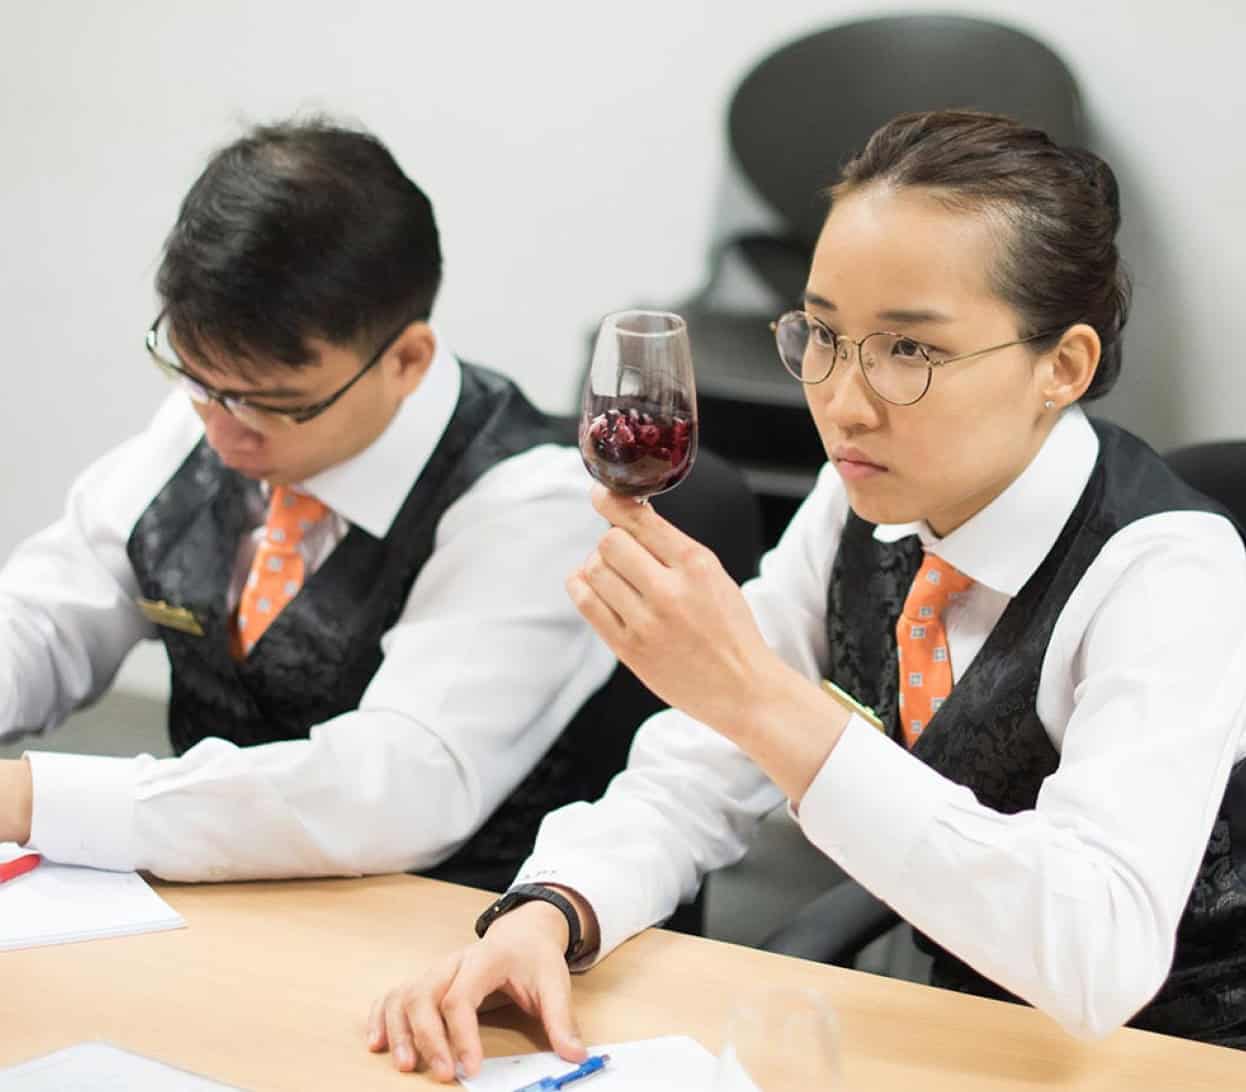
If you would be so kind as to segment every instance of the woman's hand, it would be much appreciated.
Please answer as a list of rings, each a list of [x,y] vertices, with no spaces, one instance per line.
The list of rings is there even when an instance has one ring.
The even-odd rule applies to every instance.
[[[612,494],[599,484],[593,491],[593,507],[613,525],[583,567],[568,578],[567,589],[578,609],[625,665],[665,702],[719,732],[743,749],[797,805],[849,720],[847,710],[824,695],[818,686],[791,668],[766,644],[743,594],[711,551],[678,530],[649,506]]]
[[[759,680],[780,663],[759,632],[745,597],[711,551],[673,526],[650,506],[615,495],[598,485],[593,492],[593,507],[613,525],[581,569],[569,576],[567,589],[580,612],[618,656],[662,700],[728,735],[734,735],[760,691]]]
[[[540,1019],[553,1049],[568,1062],[579,1063],[588,1056],[574,1025],[570,1002],[570,978],[564,956],[568,938],[566,921],[556,907],[534,900],[497,919],[482,940],[447,957],[422,977],[395,988],[373,1005],[369,1021],[368,1046],[374,1053],[388,1049],[396,1068],[405,1072],[425,1067],[438,1081],[453,1081],[457,1062],[469,1076],[477,1074],[484,1059],[477,1014],[513,1001],[526,1013]]]

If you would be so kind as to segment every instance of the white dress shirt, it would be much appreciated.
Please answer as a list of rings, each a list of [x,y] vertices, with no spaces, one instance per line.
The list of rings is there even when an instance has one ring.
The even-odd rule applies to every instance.
[[[221,738],[207,738],[177,759],[113,758],[29,752],[34,792],[31,846],[57,861],[119,869],[141,868],[174,880],[213,880],[390,872],[433,867],[460,847],[532,769],[582,703],[613,670],[614,658],[578,614],[563,589],[567,574],[586,559],[605,527],[587,499],[591,482],[574,449],[543,444],[492,466],[439,520],[432,555],[419,573],[397,623],[382,638],[382,663],[354,710],[311,728],[310,738],[241,748]],[[72,487],[63,519],[21,545],[0,574],[0,735],[51,729],[73,710],[103,692],[134,642],[158,635],[133,602],[140,592],[125,550],[133,525],[204,433],[187,397],[174,395],[161,407],[148,429],[93,464]],[[429,371],[378,439],[361,453],[300,484],[332,511],[301,543],[309,573],[326,559],[352,524],[383,538],[451,418],[461,388],[460,364],[440,341]],[[262,503],[250,513],[256,529],[240,543],[229,599],[236,603],[266,517]]]
[[[922,932],[991,979],[1082,1035],[1104,1034],[1125,1021],[1150,999],[1169,973],[1177,928],[1234,763],[1246,754],[1246,554],[1233,525],[1217,515],[1183,510],[1151,516],[1126,526],[1105,543],[1060,613],[1042,664],[1036,711],[1061,760],[1030,811],[1001,815],[854,715],[800,803],[798,820],[809,840]],[[777,789],[740,749],[682,713],[670,709],[648,720],[636,738],[628,766],[597,804],[574,804],[548,816],[518,882],[558,882],[580,891],[598,913],[602,955],[692,896],[704,872],[738,860],[757,819],[782,800]],[[917,531],[924,545],[976,581],[946,615],[953,678],[961,676],[1008,605],[1052,547],[1093,469],[1099,441],[1081,409],[1066,410],[1032,463],[994,502],[941,540],[926,525],[877,527],[876,537],[889,541]],[[782,539],[744,590],[767,641],[794,667],[816,680],[828,662],[825,611],[830,572],[850,506],[837,472],[828,464]]]

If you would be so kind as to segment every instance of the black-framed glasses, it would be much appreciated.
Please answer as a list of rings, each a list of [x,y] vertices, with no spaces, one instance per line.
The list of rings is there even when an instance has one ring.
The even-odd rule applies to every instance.
[[[185,369],[169,339],[165,312],[161,311],[145,335],[145,347],[154,362],[168,378],[179,383],[193,401],[200,405],[217,404],[247,427],[263,432],[308,422],[323,413],[338,401],[376,365],[415,318],[407,319],[384,340],[368,360],[348,381],[327,397],[309,405],[293,407],[274,407],[255,402],[251,397],[213,388]]]
[[[933,359],[925,346],[911,337],[882,330],[857,340],[838,335],[818,319],[802,310],[791,310],[770,324],[780,359],[788,373],[804,385],[813,385],[824,381],[831,375],[838,360],[848,361],[853,346],[857,351],[857,360],[870,389],[887,403],[900,406],[913,405],[926,394],[931,384],[934,369],[1046,337],[1057,331],[1049,330],[957,356]]]

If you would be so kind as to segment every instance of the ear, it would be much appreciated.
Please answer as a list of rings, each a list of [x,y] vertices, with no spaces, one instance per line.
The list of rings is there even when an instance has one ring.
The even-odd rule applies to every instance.
[[[420,320],[409,324],[395,341],[387,355],[392,359],[389,367],[404,397],[413,392],[422,381],[430,366],[436,351],[436,337],[431,327],[427,322]]]
[[[1101,356],[1101,344],[1099,336],[1093,327],[1083,322],[1068,328],[1062,336],[1060,342],[1044,355],[1039,387],[1041,399],[1055,403],[1055,408],[1062,408],[1079,400],[1094,378]]]

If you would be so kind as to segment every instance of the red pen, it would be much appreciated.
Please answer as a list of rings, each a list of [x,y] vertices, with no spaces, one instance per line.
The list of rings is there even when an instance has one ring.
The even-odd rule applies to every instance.
[[[0,882],[11,880],[33,870],[41,861],[41,855],[36,853],[30,853],[0,864]]]

